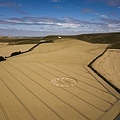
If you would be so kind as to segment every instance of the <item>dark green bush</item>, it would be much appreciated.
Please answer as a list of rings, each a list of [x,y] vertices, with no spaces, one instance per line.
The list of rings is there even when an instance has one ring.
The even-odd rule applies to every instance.
[[[20,51],[18,52],[14,52],[10,55],[12,56],[15,56],[21,54],[23,52]]]
[[[7,60],[2,56],[0,56],[0,62],[3,61]]]

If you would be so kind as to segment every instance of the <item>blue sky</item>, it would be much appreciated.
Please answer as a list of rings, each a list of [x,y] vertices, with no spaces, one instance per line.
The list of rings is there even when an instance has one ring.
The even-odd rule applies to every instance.
[[[115,32],[120,32],[120,0],[0,0],[0,35],[7,36],[36,36],[57,35],[70,35],[88,33],[94,33]]]

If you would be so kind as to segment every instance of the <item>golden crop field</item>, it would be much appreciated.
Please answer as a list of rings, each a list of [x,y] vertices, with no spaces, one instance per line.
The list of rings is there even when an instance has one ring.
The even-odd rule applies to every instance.
[[[87,68],[88,63],[105,49],[107,45],[93,44],[73,39],[69,39],[65,38],[67,39],[62,39],[57,41],[53,43],[48,43],[42,44],[38,46],[31,52],[12,57],[3,62],[0,62],[0,120],[61,120],[113,120],[119,113],[120,107],[120,95],[110,86],[98,76],[88,67]],[[5,47],[3,51],[5,51],[10,47]]]

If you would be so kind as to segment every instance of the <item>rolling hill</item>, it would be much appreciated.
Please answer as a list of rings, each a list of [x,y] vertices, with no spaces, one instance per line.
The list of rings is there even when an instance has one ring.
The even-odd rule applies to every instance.
[[[92,43],[98,43],[107,44],[111,44],[117,42],[119,42],[120,40],[120,32],[115,32],[117,33],[101,33],[87,34],[76,35],[70,36],[62,36],[60,37],[64,38],[68,37],[66,38],[70,37],[68,38],[73,38],[79,40],[81,40]],[[57,36],[51,35],[53,36],[47,36],[43,38],[45,39],[56,39],[59,37]]]
[[[70,36],[66,35],[63,36],[62,34],[61,38],[71,38],[84,41],[95,44],[97,43],[100,44],[111,44],[109,48],[113,48],[120,49],[120,32],[115,32],[113,33],[98,33],[88,34],[74,35]],[[0,38],[0,42],[7,42],[10,44],[8,45],[13,45],[28,44],[37,44],[41,40],[45,39],[43,40],[54,40],[54,41],[59,39],[59,37],[58,39],[59,35],[48,35],[50,36],[46,36],[42,38],[40,37],[30,37],[26,38],[22,37],[19,38],[3,37]]]

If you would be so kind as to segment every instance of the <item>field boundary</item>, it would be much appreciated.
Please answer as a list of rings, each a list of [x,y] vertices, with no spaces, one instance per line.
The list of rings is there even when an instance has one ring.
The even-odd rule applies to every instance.
[[[107,50],[109,49],[109,44],[104,51],[99,55],[92,60],[87,66],[92,70],[101,78],[112,87],[120,94],[120,89],[118,88],[108,80],[95,69],[94,68],[93,66],[92,68],[92,64],[99,58],[104,55]]]
[[[29,51],[33,51],[33,49],[34,49],[41,44],[46,43],[52,43],[54,41],[52,40],[41,40],[41,41],[29,49],[25,51],[21,52],[22,51],[11,53],[11,55],[7,57],[4,58],[8,58],[12,57],[26,53],[31,52]],[[12,55],[13,54],[15,55]]]

